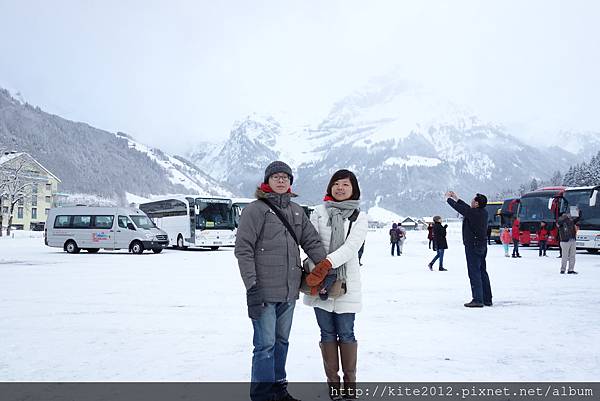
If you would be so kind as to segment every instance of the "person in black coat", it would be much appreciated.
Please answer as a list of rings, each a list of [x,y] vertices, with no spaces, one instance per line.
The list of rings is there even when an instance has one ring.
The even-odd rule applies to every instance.
[[[492,295],[490,282],[486,267],[488,214],[484,207],[487,205],[487,198],[483,195],[478,193],[473,199],[470,206],[458,198],[457,193],[450,191],[446,193],[448,204],[459,213],[463,215],[462,232],[467,262],[468,272],[472,293],[472,301],[464,304],[465,307],[475,307],[492,306]]]
[[[434,224],[432,230],[433,249],[437,252],[435,257],[433,259],[428,265],[429,269],[433,271],[433,266],[435,262],[439,259],[439,271],[448,271],[443,266],[443,261],[444,253],[445,249],[448,249],[446,238],[446,231],[447,225],[442,226],[441,222],[442,218],[439,216],[433,216]]]

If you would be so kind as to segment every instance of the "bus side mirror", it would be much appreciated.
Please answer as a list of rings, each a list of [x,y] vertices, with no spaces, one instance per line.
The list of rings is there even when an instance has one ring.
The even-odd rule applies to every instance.
[[[594,189],[590,198],[589,202],[589,206],[594,207],[597,205],[597,201],[599,189]]]

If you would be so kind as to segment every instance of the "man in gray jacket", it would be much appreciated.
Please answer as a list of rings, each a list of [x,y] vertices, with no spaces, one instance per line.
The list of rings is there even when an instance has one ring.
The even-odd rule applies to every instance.
[[[292,401],[297,400],[288,393],[285,367],[294,308],[299,295],[302,274],[299,245],[313,261],[325,261],[327,254],[318,234],[301,206],[291,201],[296,195],[291,192],[293,177],[291,168],[285,162],[275,161],[266,168],[263,182],[256,192],[257,200],[251,203],[243,209],[236,237],[235,252],[242,278],[247,291],[248,314],[251,319],[254,330],[250,396],[253,401]],[[287,221],[293,231],[292,235],[272,208],[276,209]]]

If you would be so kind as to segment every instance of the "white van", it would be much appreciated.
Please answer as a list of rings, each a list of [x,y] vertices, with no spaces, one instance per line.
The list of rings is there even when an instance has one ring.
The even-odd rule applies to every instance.
[[[85,250],[90,253],[95,253],[102,249],[110,250],[127,249],[131,252],[141,254],[145,250],[151,250],[155,253],[159,253],[170,243],[167,234],[155,226],[145,213],[138,209],[131,208],[75,206],[54,208],[49,211],[45,231],[45,245],[52,247],[60,247],[69,253],[79,253],[81,249]]]

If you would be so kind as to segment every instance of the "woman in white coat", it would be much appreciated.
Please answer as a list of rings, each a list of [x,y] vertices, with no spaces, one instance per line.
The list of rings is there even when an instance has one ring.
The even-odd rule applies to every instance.
[[[357,356],[357,343],[354,332],[355,314],[361,311],[361,285],[358,252],[364,242],[368,229],[368,218],[366,214],[359,211],[360,190],[356,176],[350,170],[339,170],[331,177],[323,204],[316,207],[310,219],[320,236],[323,244],[328,251],[327,259],[316,266],[306,280],[309,285],[318,286],[320,291],[325,278],[334,269],[338,279],[343,281],[346,293],[335,298],[305,295],[303,300],[305,304],[314,308],[321,335],[320,345],[327,381],[330,388],[329,395],[334,400],[344,399],[340,396],[352,397],[355,389]],[[339,376],[340,360],[344,377],[344,387],[342,390]]]

